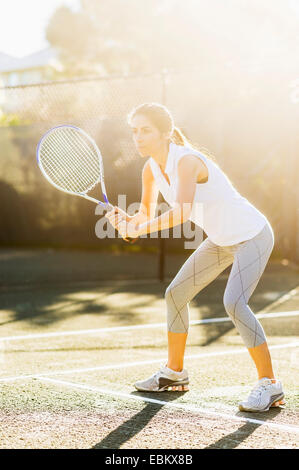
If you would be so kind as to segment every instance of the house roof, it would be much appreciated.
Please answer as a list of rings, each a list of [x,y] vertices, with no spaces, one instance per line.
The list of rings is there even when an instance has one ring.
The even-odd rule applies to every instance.
[[[50,47],[26,56],[18,58],[10,56],[4,53],[0,53],[0,73],[4,73],[22,70],[44,67],[54,62],[57,58],[57,51]]]

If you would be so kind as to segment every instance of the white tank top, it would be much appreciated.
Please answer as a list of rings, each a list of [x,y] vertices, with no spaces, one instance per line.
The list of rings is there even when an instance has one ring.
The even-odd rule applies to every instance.
[[[259,233],[268,222],[267,218],[244,197],[241,196],[224,173],[216,163],[188,145],[182,146],[170,143],[165,172],[169,176],[170,186],[165,178],[159,166],[153,158],[149,159],[150,164],[153,175],[158,188],[169,205],[174,205],[176,194],[176,188],[178,179],[177,170],[177,166],[179,161],[183,156],[192,154],[200,158],[206,165],[208,169],[208,181],[204,183],[197,183],[191,214],[189,219],[203,229],[212,242],[220,246],[229,246],[252,238]]]

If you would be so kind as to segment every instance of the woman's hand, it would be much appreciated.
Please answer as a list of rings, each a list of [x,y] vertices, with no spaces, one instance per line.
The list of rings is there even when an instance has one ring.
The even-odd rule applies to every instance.
[[[137,238],[135,229],[136,227],[136,223],[130,223],[131,217],[124,211],[115,205],[112,210],[106,213],[105,216],[116,230],[118,230],[122,237],[126,241],[130,241],[126,238]],[[129,232],[135,235],[128,235]]]
[[[118,226],[120,222],[124,221],[128,222],[130,220],[130,216],[124,211],[115,205],[112,210],[107,212],[105,216],[109,221],[112,226],[117,230],[118,230]]]
[[[129,222],[131,218],[125,211],[121,209],[117,206],[114,206],[112,210],[107,212],[105,215],[106,219],[107,217],[109,221],[114,228],[117,228],[118,223],[123,220]]]
[[[137,238],[139,237],[139,233],[138,229],[140,225],[133,221],[127,222],[124,220],[118,224],[118,228],[117,228],[123,239],[132,238]]]

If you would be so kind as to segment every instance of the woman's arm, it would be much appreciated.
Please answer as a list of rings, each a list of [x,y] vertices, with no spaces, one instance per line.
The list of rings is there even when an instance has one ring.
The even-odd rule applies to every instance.
[[[140,224],[144,222],[154,218],[156,210],[157,202],[159,191],[156,185],[151,169],[149,160],[148,159],[143,168],[142,175],[142,192],[141,201],[138,213],[130,217],[130,221]]]
[[[134,238],[146,234],[170,228],[183,223],[189,219],[192,209],[192,205],[195,193],[197,181],[201,179],[201,173],[203,173],[203,168],[198,158],[193,155],[186,155],[179,160],[178,167],[178,183],[176,197],[174,207],[169,210],[158,217],[140,224],[121,224],[119,227],[120,231],[128,236]]]
[[[163,230],[183,223],[189,219],[192,209],[192,205],[195,193],[197,180],[200,178],[200,173],[202,169],[198,158],[192,155],[186,155],[179,160],[178,167],[178,184],[175,202],[173,208],[152,220],[139,225],[138,230],[139,236],[145,234]]]
[[[125,211],[116,206],[115,206],[113,210],[109,212],[105,215],[114,228],[118,229],[119,224],[123,221],[130,223],[134,225],[143,223],[149,220],[154,218],[157,204],[157,200],[159,191],[155,183],[153,175],[151,169],[149,160],[148,159],[143,168],[142,175],[142,193],[140,206],[138,212],[133,216],[128,215]]]

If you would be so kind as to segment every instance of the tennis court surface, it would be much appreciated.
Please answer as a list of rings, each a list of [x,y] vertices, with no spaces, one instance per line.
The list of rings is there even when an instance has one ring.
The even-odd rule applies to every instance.
[[[0,391],[0,448],[152,449],[259,448],[297,448],[299,440],[298,383],[299,345],[299,268],[277,261],[270,262],[250,302],[250,306],[258,315],[267,335],[275,372],[284,384],[286,405],[263,413],[238,412],[237,403],[245,398],[256,381],[255,368],[241,339],[224,311],[222,300],[229,270],[225,272],[199,294],[190,304],[191,322],[186,351],[185,366],[189,371],[190,388],[188,392],[139,393],[133,383],[154,373],[167,357],[166,311],[164,292],[171,279],[184,260],[169,258],[167,270],[169,277],[163,283],[156,280],[149,270],[148,279],[130,280],[130,272],[121,272],[127,262],[124,258],[105,253],[48,252],[0,250]],[[139,253],[129,258],[141,271],[145,263],[154,263],[152,256]],[[113,263],[119,267],[120,279],[108,280],[107,272],[115,270]]]

